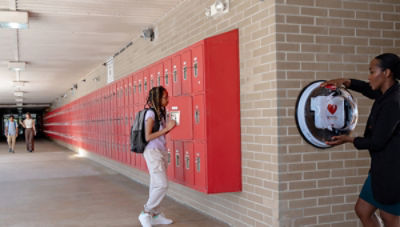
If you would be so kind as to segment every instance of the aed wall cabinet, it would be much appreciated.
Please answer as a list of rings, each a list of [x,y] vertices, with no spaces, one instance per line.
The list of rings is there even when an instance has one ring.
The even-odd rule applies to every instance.
[[[170,180],[205,193],[240,192],[242,188],[241,171],[240,104],[238,29],[226,33],[205,39],[120,79],[111,83],[104,87],[46,114],[44,118],[45,133],[50,137],[57,139],[140,170],[147,171],[147,166],[142,154],[130,153],[129,134],[136,113],[144,107],[150,89],[155,86],[164,86],[169,94],[169,104],[167,108],[167,117],[177,121],[176,128],[166,135],[168,158],[168,166],[167,173]]]

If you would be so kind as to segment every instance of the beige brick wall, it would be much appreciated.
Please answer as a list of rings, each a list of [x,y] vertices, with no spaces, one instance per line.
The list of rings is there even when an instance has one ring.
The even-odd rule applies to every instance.
[[[222,17],[208,19],[204,15],[204,9],[212,4],[215,0],[184,0],[155,24],[157,34],[154,43],[135,37],[132,45],[115,59],[116,80],[200,40],[239,27],[240,53],[240,75],[243,191],[239,193],[228,193],[213,195],[205,195],[172,182],[169,192],[170,196],[234,226],[360,226],[353,211],[353,206],[368,169],[369,157],[366,151],[357,151],[350,145],[324,150],[316,149],[304,142],[297,130],[294,118],[294,109],[297,96],[302,88],[313,80],[345,77],[366,78],[369,60],[377,54],[388,51],[400,53],[400,35],[399,0],[231,0],[230,12]],[[79,89],[74,94],[54,103],[53,107],[60,106],[106,85],[106,68],[99,63],[98,67],[84,77],[87,82],[78,82]],[[140,182],[147,184],[147,176],[140,171],[123,167],[117,163],[94,155],[89,157],[115,169]],[[363,130],[371,102],[356,95],[359,104],[360,118],[355,135],[360,135]],[[93,78],[100,78],[97,83]]]
[[[366,80],[368,75],[368,64],[373,57],[384,52],[391,52],[400,53],[400,48],[399,44],[400,36],[399,28],[400,24],[400,1],[396,0],[389,1],[383,0],[370,1],[340,0],[286,0],[276,4],[277,24],[277,54],[282,57],[277,65],[278,82],[278,92],[282,94],[278,99],[278,110],[287,114],[279,115],[279,152],[280,218],[281,226],[361,226],[354,213],[354,205],[369,168],[369,156],[367,151],[356,151],[352,144],[324,150],[314,148],[301,139],[296,127],[294,119],[295,103],[298,95],[303,87],[315,80],[323,80],[340,77],[352,77]],[[358,101],[360,113],[360,119],[354,135],[362,135],[371,104],[370,101],[353,92]]]

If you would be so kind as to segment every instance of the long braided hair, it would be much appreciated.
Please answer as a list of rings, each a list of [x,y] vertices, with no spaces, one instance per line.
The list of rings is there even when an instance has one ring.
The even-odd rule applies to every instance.
[[[146,104],[147,105],[155,110],[157,117],[160,122],[166,117],[166,112],[165,107],[162,106],[161,102],[164,91],[166,91],[165,87],[159,86],[158,87],[154,87],[149,91],[149,95],[147,99]]]

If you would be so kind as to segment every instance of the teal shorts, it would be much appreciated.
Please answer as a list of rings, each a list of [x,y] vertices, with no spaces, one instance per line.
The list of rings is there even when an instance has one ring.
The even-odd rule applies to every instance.
[[[391,214],[398,216],[400,216],[400,203],[395,204],[391,205],[385,205],[380,203],[375,200],[373,196],[371,182],[371,178],[369,174],[368,177],[366,180],[362,189],[359,197],[377,208]]]

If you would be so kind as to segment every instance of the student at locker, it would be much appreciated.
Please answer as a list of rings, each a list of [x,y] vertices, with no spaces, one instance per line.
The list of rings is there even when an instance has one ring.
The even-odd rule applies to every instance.
[[[5,125],[5,135],[7,138],[7,140],[9,148],[9,152],[14,153],[15,151],[15,147],[16,139],[18,136],[18,125],[16,121],[14,119],[13,115],[10,115],[10,116]]]
[[[25,136],[26,148],[28,152],[33,152],[34,150],[34,137],[36,134],[35,122],[31,117],[31,115],[28,111],[26,114],[26,119],[22,122],[21,120],[20,123],[25,129]]]
[[[170,120],[166,121],[166,112],[165,108],[168,104],[168,93],[164,87],[161,86],[157,87],[153,87],[150,91],[146,103],[151,108],[146,112],[145,119],[145,137],[148,142],[143,153],[150,174],[149,197],[147,202],[144,206],[144,211],[140,214],[138,218],[143,227],[151,227],[152,225],[165,224],[170,224],[174,221],[165,217],[159,210],[160,204],[167,192],[168,185],[167,172],[167,151],[165,139],[166,134],[175,127],[176,123],[174,120]],[[157,131],[153,130],[153,126],[159,122],[159,128]]]
[[[355,206],[356,213],[360,219],[364,226],[381,226],[375,212],[378,208],[385,227],[400,227],[400,109],[400,86],[398,82],[400,78],[400,60],[397,55],[390,53],[386,53],[375,57],[370,63],[369,68],[369,83],[359,80],[342,78],[328,81],[320,85],[323,86],[331,84],[338,86],[343,85],[348,88],[361,93],[368,98],[375,99],[368,119],[363,137],[353,137],[346,135],[334,136],[331,141],[325,142],[330,145],[336,145],[349,142],[354,144],[357,149],[368,149],[371,157],[371,164],[368,176],[365,182]]]

